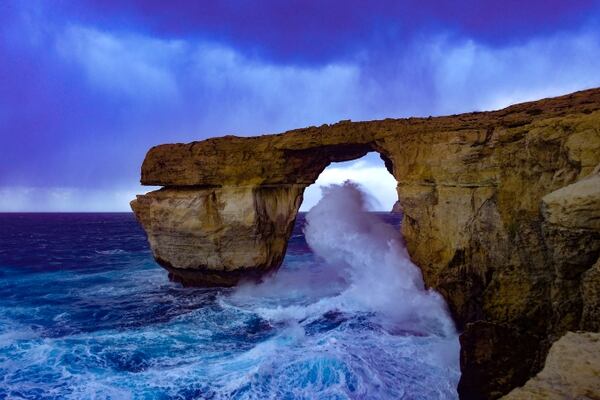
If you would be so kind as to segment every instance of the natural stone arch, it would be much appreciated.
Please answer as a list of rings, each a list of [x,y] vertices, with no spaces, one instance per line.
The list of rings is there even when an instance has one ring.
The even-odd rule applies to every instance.
[[[439,291],[445,298],[461,332],[461,380],[458,393],[469,398],[496,397],[521,384],[540,369],[549,345],[566,331],[588,326],[600,317],[587,277],[600,251],[600,225],[582,225],[580,215],[588,213],[593,221],[600,221],[600,202],[597,166],[600,162],[600,88],[557,98],[516,105],[499,111],[432,118],[393,119],[353,123],[349,121],[252,138],[229,136],[185,144],[160,145],[149,150],[142,168],[142,184],[165,186],[160,190],[138,197],[131,205],[147,234],[156,260],[189,283],[231,284],[241,277],[267,272],[280,265],[304,188],[313,182],[329,162],[355,159],[374,149],[384,155],[388,168],[397,180],[399,197],[404,212],[403,233],[411,258],[422,269],[425,283]],[[592,190],[580,197],[579,186]],[[203,276],[198,283],[191,277]]]
[[[241,174],[246,175],[245,180],[225,185],[198,183],[182,185],[178,181],[160,190],[139,197],[131,204],[146,231],[156,260],[170,272],[170,278],[186,285],[215,286],[229,286],[237,284],[239,280],[258,277],[277,269],[281,265],[305,189],[316,181],[321,172],[331,163],[358,159],[370,152],[379,150],[373,142],[351,144],[319,145],[304,149],[284,148],[278,152],[272,151],[268,162],[273,165],[261,169],[262,180],[259,184],[253,183],[257,177],[250,174],[247,161],[256,159],[258,152],[251,138],[227,137],[226,146],[244,149],[243,153],[228,152],[222,153],[240,160]],[[151,182],[156,172],[171,165],[178,165],[191,161],[183,154],[188,153],[194,154],[191,158],[206,156],[204,145],[208,141],[186,145],[169,145],[166,154],[183,158],[173,161],[164,158],[164,145],[150,151],[143,168],[148,173],[142,178]],[[394,173],[391,160],[383,153],[379,153],[390,173]],[[146,167],[153,157],[159,157],[162,167]],[[181,180],[180,172],[173,172],[174,176]],[[254,153],[248,156],[248,150]]]

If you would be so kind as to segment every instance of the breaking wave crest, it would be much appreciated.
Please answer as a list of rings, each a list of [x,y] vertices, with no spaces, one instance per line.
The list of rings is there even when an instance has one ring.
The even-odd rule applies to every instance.
[[[455,335],[454,325],[449,316],[443,298],[435,291],[425,289],[421,272],[411,261],[399,232],[395,228],[384,222],[376,215],[366,211],[367,195],[354,183],[348,181],[342,185],[335,185],[324,188],[324,198],[307,214],[306,239],[313,252],[331,267],[340,269],[348,281],[348,286],[338,299],[345,307],[359,311],[371,311],[380,314],[386,324],[407,324],[416,329],[438,332],[445,335]]]

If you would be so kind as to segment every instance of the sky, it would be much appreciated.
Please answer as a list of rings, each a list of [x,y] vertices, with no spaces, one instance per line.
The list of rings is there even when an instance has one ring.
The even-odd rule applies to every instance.
[[[505,0],[501,1],[467,0],[441,1],[424,0],[366,1],[358,0],[223,1],[141,0],[1,0],[0,5],[0,211],[129,211],[128,203],[136,194],[155,189],[139,186],[140,167],[146,151],[155,144],[194,141],[227,134],[256,135],[349,119],[356,121],[396,117],[440,115],[501,108],[511,104],[600,86],[600,0]],[[330,166],[319,179],[319,185],[351,178],[361,181],[385,210],[394,202],[394,181],[375,154],[362,160]],[[308,189],[303,210],[319,198],[318,186]]]

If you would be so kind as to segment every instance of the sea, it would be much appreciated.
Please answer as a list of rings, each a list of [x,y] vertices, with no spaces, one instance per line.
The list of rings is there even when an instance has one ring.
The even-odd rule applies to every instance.
[[[185,288],[168,280],[167,274],[153,259],[143,230],[131,213],[22,213],[0,214],[0,399],[455,399],[459,373],[459,339],[441,296],[423,285],[420,271],[411,263],[399,234],[400,218],[399,214],[367,212],[353,188],[342,188],[307,213],[298,214],[283,264],[277,273],[259,282],[244,282],[234,288]]]

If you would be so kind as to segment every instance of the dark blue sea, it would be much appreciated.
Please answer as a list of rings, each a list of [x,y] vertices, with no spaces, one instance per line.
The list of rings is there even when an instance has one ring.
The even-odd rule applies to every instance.
[[[237,288],[221,289],[184,288],[168,281],[166,272],[153,261],[144,233],[131,213],[97,214],[0,214],[0,399],[418,399],[455,398],[458,373],[458,341],[452,325],[444,316],[444,305],[427,315],[429,304],[404,286],[387,287],[395,278],[343,260],[348,254],[321,257],[305,240],[306,215],[299,215],[285,260],[278,274],[262,283],[246,283]],[[398,228],[399,216],[384,213],[369,216]],[[420,286],[424,297],[440,300]],[[364,265],[378,260],[361,260]],[[424,316],[417,310],[423,304]]]

